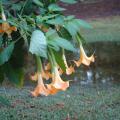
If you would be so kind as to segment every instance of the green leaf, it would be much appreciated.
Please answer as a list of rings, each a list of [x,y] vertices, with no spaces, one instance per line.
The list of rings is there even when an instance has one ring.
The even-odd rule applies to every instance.
[[[37,5],[41,7],[43,7],[43,3],[38,0],[33,0],[33,2]]]
[[[58,32],[59,36],[68,40],[72,40],[72,37],[68,31],[63,27],[62,26]]]
[[[46,34],[48,45],[53,46],[57,52],[60,48],[63,48],[70,51],[75,51],[75,49],[71,43],[71,42],[61,37],[59,37],[59,36],[55,30],[49,30]],[[58,48],[59,48],[59,49],[58,50]]]
[[[91,29],[92,27],[90,24],[83,20],[79,19],[75,19],[74,21],[76,21],[76,24],[81,27]]]
[[[90,26],[91,25],[86,22],[80,19],[69,19],[71,20],[67,20],[64,25],[64,27],[71,35],[71,36],[75,37],[82,27],[83,28],[93,28]]]
[[[0,103],[4,105],[11,106],[11,104],[9,100],[8,99],[1,96],[0,97]]]
[[[56,4],[50,4],[48,7],[49,11],[64,11],[66,9],[59,6]]]
[[[70,41],[69,43],[69,41],[65,39],[60,37],[57,37],[52,41],[55,42],[56,45],[67,50],[71,51],[75,51],[75,49],[71,43]]]
[[[65,3],[72,4],[74,4],[78,2],[75,0],[59,0]]]
[[[33,54],[35,54],[35,55],[47,58],[47,45],[46,38],[44,34],[44,33],[39,30],[35,30],[32,34],[31,39],[29,51]]]
[[[54,25],[63,25],[64,21],[63,17],[61,16],[57,17],[55,19],[47,20],[46,23]]]
[[[9,43],[11,44],[9,45],[4,49],[0,52],[0,65],[1,65],[8,61],[11,56],[11,55],[13,51],[15,42],[11,42],[13,43]]]
[[[36,17],[36,20],[37,24],[43,23],[42,22],[47,20],[50,19],[54,18],[55,17],[59,15],[57,14],[53,14],[55,15],[49,14],[50,15],[42,16],[40,15]]]
[[[73,37],[77,35],[77,32],[81,31],[80,30],[79,26],[74,23],[73,21],[68,21],[70,22],[65,23],[64,28],[72,35],[70,36],[74,36]]]
[[[7,78],[8,76],[9,81],[13,83],[14,84],[19,87],[23,86],[24,76],[24,72],[22,68],[17,69],[13,69],[13,68],[10,64],[6,64],[5,67],[5,71]]]
[[[75,18],[75,16],[73,15],[68,15],[70,16],[66,16],[64,19],[67,21],[69,21]]]
[[[64,72],[66,71],[66,68],[64,62],[62,58],[62,54],[61,53],[57,54],[59,53],[54,51],[54,55],[57,63]]]

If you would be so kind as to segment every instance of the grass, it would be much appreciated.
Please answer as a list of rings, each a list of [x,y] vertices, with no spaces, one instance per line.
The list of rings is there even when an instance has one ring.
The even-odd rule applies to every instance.
[[[26,87],[22,89],[16,89],[12,88],[6,89],[6,96],[2,91],[1,95],[8,98],[5,98],[10,100],[12,106],[8,106],[2,105],[0,107],[0,120],[119,120],[120,118],[120,93],[119,95],[120,88],[118,85],[114,85],[110,87],[96,86],[85,86],[75,85],[75,84],[69,88],[70,89],[65,92],[61,92],[54,96],[43,97],[43,96],[36,98],[31,97],[29,94],[28,90],[32,89],[30,87]]]
[[[87,42],[93,42],[110,41],[114,42],[112,41],[118,41],[119,43],[120,39],[120,16],[110,16],[112,17],[100,18],[89,20],[88,21],[93,27],[93,29],[87,29],[81,30],[82,35],[83,35]]]

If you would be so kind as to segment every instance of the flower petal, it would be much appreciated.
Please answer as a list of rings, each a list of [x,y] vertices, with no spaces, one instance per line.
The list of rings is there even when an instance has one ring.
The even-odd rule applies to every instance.
[[[53,86],[51,84],[47,84],[47,88],[48,88],[50,94],[52,95],[56,94],[59,90],[60,89],[57,89]]]
[[[30,76],[30,79],[34,81],[37,81],[38,79],[38,73],[34,73],[36,74]]]
[[[60,76],[59,73],[58,69],[59,68],[55,67],[55,71],[52,75],[52,83],[51,84],[57,89],[65,91],[69,86],[69,81],[63,81]]]
[[[75,70],[73,66],[70,66],[70,67],[66,69],[66,74],[69,75],[75,72]]]
[[[89,57],[87,56],[84,50],[82,45],[80,45],[80,59],[78,61],[74,61],[74,62],[78,68],[81,64],[83,64],[87,66],[89,66],[91,62],[94,62],[95,61],[94,54]]]
[[[45,86],[43,82],[42,76],[41,73],[37,73],[38,75],[38,84],[36,88],[35,87],[34,91],[31,92],[32,95],[36,97],[39,95],[43,95],[48,96],[49,95],[49,91]]]
[[[52,76],[50,72],[48,71],[42,71],[42,77],[47,80],[50,80],[48,79],[52,78]]]

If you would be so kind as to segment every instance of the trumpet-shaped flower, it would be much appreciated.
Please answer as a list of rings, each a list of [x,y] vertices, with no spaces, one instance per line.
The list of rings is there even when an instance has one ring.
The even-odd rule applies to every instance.
[[[0,24],[0,33],[6,33],[8,36],[9,37],[13,31],[17,31],[17,28],[14,26],[10,26],[9,23],[6,22],[6,17],[3,11],[2,14],[2,18],[3,22],[4,23]]]
[[[50,80],[48,79],[52,78],[52,76],[50,72],[48,71],[42,71],[42,77],[47,80]]]
[[[59,90],[61,90],[65,91],[69,86],[69,81],[63,81],[60,76],[59,73],[58,68],[56,67],[54,67],[54,71],[52,75],[52,83],[50,84],[49,85]]]
[[[46,70],[50,70],[51,68],[51,67],[50,63],[47,63],[47,65],[45,65],[44,69]]]
[[[77,67],[78,67],[82,64],[85,64],[83,65],[89,66],[90,64],[90,63],[95,61],[94,54],[89,57],[87,56],[84,50],[82,45],[80,45],[80,59],[78,61],[74,61]]]
[[[60,90],[56,88],[50,84],[47,84],[47,89],[48,89],[50,94],[53,95],[60,91]]]
[[[50,72],[48,71],[43,71],[43,69],[41,73],[42,77],[43,78],[47,80],[50,80],[48,79],[52,78],[52,76]],[[30,76],[30,79],[34,81],[37,81],[38,79],[38,73],[34,73],[36,74]]]
[[[49,91],[45,86],[43,82],[42,76],[41,73],[38,73],[38,84],[36,88],[34,89],[35,90],[30,93],[35,97],[36,97],[41,94],[42,95],[48,96],[49,95]]]
[[[37,81],[38,79],[38,73],[34,73],[36,74],[30,76],[30,79],[34,81]]]
[[[68,67],[68,66],[65,55],[63,53],[63,59],[66,69],[66,74],[69,75],[75,72],[74,67],[72,66]]]

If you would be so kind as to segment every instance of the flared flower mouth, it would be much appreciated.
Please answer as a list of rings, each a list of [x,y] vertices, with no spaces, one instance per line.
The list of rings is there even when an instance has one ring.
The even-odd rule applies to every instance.
[[[66,69],[66,74],[69,75],[75,72],[75,70],[73,66],[71,65],[69,68],[68,66],[66,58],[64,54],[63,53],[63,57],[62,55],[63,59]]]
[[[31,92],[32,95],[36,97],[39,95],[43,95],[48,96],[49,95],[49,91],[45,86],[43,82],[42,76],[39,72],[37,75],[38,79],[38,84],[36,88],[35,87],[34,91]]]
[[[43,79],[50,80],[48,79],[52,78],[52,76],[50,72],[48,71],[46,71],[42,70],[41,74]],[[34,81],[37,81],[38,79],[38,73],[34,73],[36,74],[30,76],[30,79]]]
[[[51,84],[48,84],[46,85],[48,90],[49,90],[49,94],[54,95],[58,92],[60,91],[60,90],[56,88]]]
[[[47,72],[49,69],[50,71],[51,67],[50,63],[47,63],[44,68]]]
[[[85,66],[89,66],[91,62],[94,62],[95,61],[94,54],[93,54],[89,57],[87,56],[84,50],[82,45],[80,45],[80,57],[78,61],[74,61],[74,62],[78,68],[81,64],[87,65]]]
[[[47,80],[50,80],[48,79],[52,78],[52,76],[50,72],[48,71],[44,71],[43,69],[42,73],[42,77]]]
[[[52,75],[52,83],[50,85],[59,90],[61,90],[65,91],[69,86],[69,81],[63,81],[60,76],[59,73],[58,68],[56,67],[54,67],[54,73]]]

